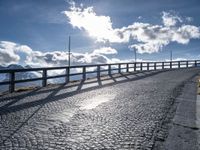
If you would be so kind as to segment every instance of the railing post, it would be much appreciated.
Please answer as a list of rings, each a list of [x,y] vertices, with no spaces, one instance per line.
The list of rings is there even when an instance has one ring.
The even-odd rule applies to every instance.
[[[186,61],[186,68],[188,68],[188,61]]]
[[[127,62],[126,67],[126,72],[129,72],[129,64]]]
[[[142,72],[143,67],[143,63],[141,61],[140,65],[140,69]]]
[[[154,62],[154,70],[158,69],[156,67],[156,62]]]
[[[136,61],[134,64],[134,71],[136,71],[137,65]]]
[[[66,73],[65,82],[66,84],[69,83],[70,76],[69,75],[69,67],[67,67],[65,73]]]
[[[118,64],[118,73],[121,73],[121,64]]]
[[[108,68],[108,75],[111,75],[111,65],[109,63]]]
[[[170,62],[170,69],[172,69],[172,62]]]
[[[162,69],[164,69],[164,62],[162,62]]]
[[[147,63],[147,70],[149,70],[149,63]]]
[[[42,86],[45,87],[46,87],[47,83],[47,71],[48,70],[44,69],[43,70],[42,79],[43,77],[42,82]]]
[[[100,79],[100,66],[98,64],[97,69],[97,78]]]
[[[195,67],[197,67],[197,61],[195,59]]]
[[[9,92],[11,93],[15,91],[15,72],[13,71],[9,73],[10,78],[9,81],[10,79]]]
[[[82,76],[83,74],[82,79],[85,80],[86,80],[86,67],[84,65],[83,67]]]
[[[178,63],[178,68],[180,68],[180,60]]]

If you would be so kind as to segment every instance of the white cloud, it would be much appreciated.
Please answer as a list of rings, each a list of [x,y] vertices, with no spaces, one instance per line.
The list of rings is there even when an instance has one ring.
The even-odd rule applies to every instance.
[[[66,52],[61,51],[45,52],[45,53],[38,51],[33,51],[31,55],[28,55],[26,61],[25,61],[27,65],[29,65],[33,67],[46,67],[63,66],[67,66],[68,64],[68,53]],[[111,59],[106,56],[105,53],[107,54],[111,52],[110,50],[115,51],[111,47],[109,51],[104,51],[104,55],[103,53],[99,53],[100,51],[97,51],[97,50],[90,53],[74,53],[76,52],[71,53],[70,57],[71,61],[71,65],[82,65],[97,64],[101,64],[114,63],[115,62],[112,57]],[[50,71],[51,75],[60,74],[61,72],[54,71]],[[78,68],[76,69],[72,70],[76,72],[80,72],[83,70]],[[87,70],[92,71],[93,71],[97,68],[90,68]],[[101,48],[103,49],[103,50],[106,48]]]
[[[17,63],[19,62],[20,58],[21,57],[17,54],[19,53],[23,53],[30,54],[32,50],[27,46],[25,45],[19,45],[15,43],[7,41],[0,41],[0,65],[18,64]]]
[[[200,28],[195,26],[189,25],[182,25],[182,26],[178,28],[179,29],[173,31],[172,41],[176,41],[177,43],[184,44],[188,44],[190,40],[190,39],[195,38],[200,38]]]
[[[148,23],[135,22],[131,25],[120,28],[113,28],[111,18],[108,16],[100,16],[96,14],[93,7],[89,7],[85,8],[81,7],[76,7],[74,2],[71,6],[69,11],[64,11],[64,13],[68,18],[70,24],[74,27],[78,28],[87,32],[92,37],[96,38],[97,43],[98,42],[124,43],[129,43],[130,39],[137,42],[134,44],[128,47],[132,49],[136,49],[140,53],[152,53],[160,51],[165,46],[172,42],[176,42],[180,44],[188,44],[191,38],[192,39],[200,38],[200,28],[192,25],[187,25],[183,24],[183,19],[174,12],[162,12],[162,18],[164,26],[162,25],[152,25]]]
[[[16,56],[13,52],[7,52],[2,49],[0,49],[0,65],[14,64],[18,63],[18,62],[20,58],[17,54]]]
[[[191,22],[193,21],[193,18],[191,17],[186,17],[186,21]]]
[[[90,36],[96,38],[97,41],[100,42],[115,42],[119,43],[124,42],[128,42],[129,38],[122,38],[118,35],[118,31],[113,29],[111,19],[109,16],[100,16],[95,13],[93,7],[89,7],[85,8],[81,7],[76,7],[74,2],[71,6],[69,11],[64,11],[63,13],[68,17],[69,21],[69,22],[72,26],[80,29],[86,31],[89,35]]]
[[[96,49],[92,52],[94,53],[97,54],[108,54],[106,55],[111,54],[117,54],[117,50],[113,48],[109,47],[101,47],[103,48]]]
[[[138,53],[142,53],[140,54],[145,53],[149,53],[158,52],[163,46],[164,45],[166,44],[162,43],[154,42],[156,43],[150,42],[147,43],[135,44],[134,44],[129,47],[131,49],[136,49]]]
[[[171,42],[176,42],[180,44],[188,44],[191,38],[192,39],[200,38],[200,28],[192,25],[183,25],[179,27],[172,27],[174,28],[169,27],[165,27],[157,25],[153,25],[141,23],[134,23],[131,28],[135,30],[130,34],[132,35],[134,39],[135,39],[140,42],[139,43],[131,45],[130,47],[131,49],[135,49],[140,53],[151,53],[160,51],[163,47],[167,45]]]
[[[25,45],[18,45],[16,46],[14,51],[19,52],[26,53],[27,54],[31,54],[32,52],[32,50],[29,46]]]
[[[29,46],[25,45],[21,45],[13,42],[5,41],[0,41],[0,65],[6,66],[12,64],[18,64],[20,60],[21,53],[23,53],[25,57],[25,61],[24,59],[25,64],[29,65],[33,67],[48,67],[61,66],[68,65],[68,53],[63,51],[56,51],[48,52],[36,51],[32,50]],[[117,54],[117,50],[110,47],[101,47],[103,48],[95,49],[93,52],[89,53],[72,53],[71,56],[71,64],[74,65],[92,64],[109,63],[113,63],[112,58],[111,59],[106,56],[106,55],[113,54]]]
[[[97,41],[103,41],[107,39],[107,38],[111,39],[116,37],[113,37],[113,31],[112,24],[111,20],[109,16],[97,16],[95,12],[93,11],[93,7],[82,8],[80,7],[75,7],[73,4],[70,8],[70,11],[64,11],[64,14],[69,17],[69,22],[74,26],[72,27],[76,27],[80,29],[83,29],[88,32],[89,35],[97,38]],[[106,39],[103,38],[106,37]]]
[[[68,54],[67,52],[57,51],[43,53],[39,51],[33,51],[31,55],[28,55],[26,60],[26,64],[30,65],[34,67],[42,66],[50,67],[57,66],[61,66],[68,65]],[[70,57],[71,59],[71,64],[74,65],[93,64],[107,63],[111,63],[113,61],[106,56],[102,54],[94,52],[91,53],[72,53]]]
[[[173,26],[175,26],[178,22],[182,23],[184,21],[180,18],[182,17],[179,17],[179,16],[174,13],[176,12],[171,12],[171,13],[163,11],[162,14],[163,24],[168,27]]]

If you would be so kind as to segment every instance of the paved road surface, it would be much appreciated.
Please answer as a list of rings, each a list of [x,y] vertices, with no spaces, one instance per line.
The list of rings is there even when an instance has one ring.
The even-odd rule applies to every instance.
[[[159,132],[162,132],[164,128],[164,130],[168,129],[166,138],[163,140],[156,141],[154,145],[154,150],[199,150],[200,148],[200,99],[200,95],[197,95],[197,87],[198,81],[197,83],[199,77],[195,77],[187,82],[185,84],[180,95],[177,97],[173,106],[177,110],[173,112],[172,113],[172,118],[168,122],[164,124]]]
[[[173,103],[175,97],[178,93],[180,85],[185,81],[195,75],[200,70],[194,69],[183,69],[163,72],[149,72],[133,74],[127,74],[110,78],[105,77],[100,81],[89,80],[78,84],[73,84],[66,86],[56,86],[38,89],[32,91],[20,92],[0,97],[0,149],[88,149],[151,149],[154,145],[156,134]]]

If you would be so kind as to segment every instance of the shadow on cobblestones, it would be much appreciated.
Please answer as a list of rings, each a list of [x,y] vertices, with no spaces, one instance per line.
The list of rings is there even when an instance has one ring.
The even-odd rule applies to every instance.
[[[26,119],[8,136],[4,138],[0,144],[1,145],[5,143],[7,139],[11,138],[13,135],[25,125],[26,125],[31,118],[49,101],[47,100],[52,100],[52,96],[53,98],[56,94],[57,93],[65,86],[63,85],[60,86],[52,91],[52,93],[51,93],[44,99],[40,101],[40,100],[35,103],[28,103],[28,102],[24,104],[11,107],[7,107],[10,105],[7,105],[7,104],[0,108],[0,115],[9,113],[24,109],[38,105],[40,106]],[[12,101],[8,103],[12,104],[11,103],[13,104],[15,102],[20,101],[20,97],[22,99],[28,96],[30,96],[34,93],[40,90],[41,88],[34,90],[25,95],[17,97],[16,98],[13,103],[12,102]],[[29,106],[32,104],[33,104],[33,106]]]
[[[13,113],[18,111],[25,110],[32,107],[37,107],[28,117],[19,124],[17,126],[14,130],[6,136],[5,135],[1,141],[0,146],[3,146],[8,139],[12,138],[12,136],[18,132],[23,126],[27,125],[29,120],[35,115],[36,115],[41,108],[47,103],[54,101],[57,101],[64,98],[80,93],[92,90],[97,89],[102,87],[111,86],[115,84],[127,82],[137,80],[163,72],[164,71],[147,71],[149,72],[142,71],[144,72],[128,73],[121,73],[113,75],[105,76],[96,79],[82,80],[78,83],[77,83],[70,85],[65,85],[53,86],[49,88],[46,89],[42,88],[37,88],[31,91],[21,92],[16,92],[12,97],[12,94],[6,96],[0,97],[0,102],[6,103],[2,106],[0,106],[0,115],[6,115],[10,113]],[[50,93],[47,97],[40,99],[32,101],[26,101],[22,103],[19,101],[25,101],[23,100],[27,97],[31,97],[39,94],[43,94],[46,93]],[[67,89],[74,88],[76,89],[59,95],[57,95],[61,90],[69,88]],[[108,83],[103,84],[102,82],[105,81],[109,81],[109,80],[113,81]],[[83,88],[84,85],[86,85],[86,88]],[[87,86],[87,85],[93,85],[88,87]]]
[[[4,97],[0,98],[0,101],[7,101],[9,102],[0,107],[0,115],[4,115],[5,114],[15,112],[24,109],[37,106],[40,105],[44,105],[44,104],[52,101],[56,101],[60,99],[75,95],[76,94],[84,92],[103,87],[110,86],[114,85],[115,84],[127,82],[137,80],[160,73],[165,71],[161,70],[163,71],[146,71],[134,73],[121,73],[119,74],[102,77],[96,80],[90,80],[92,79],[86,80],[82,80],[78,83],[76,83],[72,85],[61,85],[53,87],[48,88],[45,90],[41,89],[43,88],[38,88],[32,91],[28,92],[24,92],[24,94],[21,94],[13,96]],[[50,92],[49,96],[43,99],[38,99],[40,100],[28,102],[17,105],[13,105],[28,96],[33,96],[39,94],[45,93],[49,93]],[[77,89],[75,90],[58,95],[56,95],[60,90],[68,88],[73,88],[75,87]],[[108,80],[112,80],[113,82],[102,84],[102,82]],[[123,80],[121,80],[117,81],[117,79],[123,78]],[[86,88],[83,88],[84,85],[86,85]],[[89,86],[87,88],[87,85],[91,85]],[[94,84],[97,83],[99,84]]]

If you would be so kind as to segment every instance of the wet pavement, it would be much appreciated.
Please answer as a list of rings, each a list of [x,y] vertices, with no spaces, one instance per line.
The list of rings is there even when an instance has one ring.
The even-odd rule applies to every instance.
[[[2,96],[0,98],[0,149],[77,149],[151,149],[153,148],[158,131],[174,102],[175,98],[179,93],[181,88],[185,81],[198,73],[200,69],[184,69],[168,71],[157,71],[134,73],[127,73],[102,77],[101,80],[93,79],[72,83],[65,85],[51,86],[44,88],[39,88],[31,91],[19,92]]]

